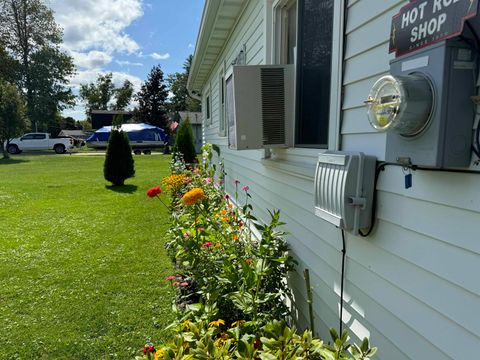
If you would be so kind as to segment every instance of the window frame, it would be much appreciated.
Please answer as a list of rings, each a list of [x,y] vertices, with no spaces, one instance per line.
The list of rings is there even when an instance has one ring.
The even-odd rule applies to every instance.
[[[203,100],[202,105],[203,103],[204,115],[205,123],[207,126],[211,126],[213,122],[212,116],[211,99],[211,88],[209,85],[207,89],[204,93]]]
[[[225,88],[226,82],[225,65],[224,61],[218,76],[218,93],[219,101],[218,99],[219,107],[219,129],[218,133],[220,137],[227,137],[226,109],[226,99]]]
[[[227,147],[230,148],[230,133],[229,112],[230,110],[228,106],[227,87],[227,82],[231,77],[233,81],[233,65],[232,65],[225,69],[224,77],[225,87],[225,128],[227,144]],[[232,108],[233,114],[235,111],[235,104],[233,100],[232,102]],[[233,115],[233,118],[235,122],[235,115]],[[232,88],[232,97],[233,95],[233,86]]]
[[[345,9],[346,0],[335,0],[333,3],[333,16],[332,39],[331,62],[330,105],[328,120],[328,147],[313,147],[310,145],[297,144],[297,125],[299,121],[297,97],[299,84],[296,80],[295,91],[295,117],[293,122],[293,126],[295,130],[293,150],[298,149],[303,153],[306,151],[316,155],[319,151],[332,150],[338,150],[340,147],[340,121],[342,112],[341,108],[342,104],[343,76],[344,37]],[[297,1],[297,54],[301,51],[298,39],[299,38],[298,23],[301,16],[299,9],[299,0],[273,0],[267,18],[270,22],[266,24],[267,30],[267,34],[270,34],[267,39],[267,48],[270,55],[268,59],[269,63],[274,64],[281,64],[282,57],[281,52],[282,41],[280,36],[282,27],[281,18],[279,14],[288,2]],[[296,65],[295,75],[298,71]]]

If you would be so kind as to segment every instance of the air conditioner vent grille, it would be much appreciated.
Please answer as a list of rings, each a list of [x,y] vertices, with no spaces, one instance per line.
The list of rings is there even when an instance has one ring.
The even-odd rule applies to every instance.
[[[261,68],[261,85],[262,107],[263,129],[263,144],[268,145],[285,144],[285,89],[284,87],[285,79],[284,69],[280,68]]]

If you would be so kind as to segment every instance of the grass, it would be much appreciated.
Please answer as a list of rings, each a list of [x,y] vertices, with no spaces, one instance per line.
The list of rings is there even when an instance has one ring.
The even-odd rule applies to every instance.
[[[148,337],[157,342],[164,334],[164,327],[172,321],[171,306],[172,291],[164,278],[171,274],[172,267],[164,249],[165,234],[168,227],[168,212],[157,200],[146,198],[145,191],[152,186],[159,185],[161,178],[167,174],[169,157],[161,155],[135,157],[136,176],[126,182],[126,186],[118,189],[109,187],[103,178],[103,156],[61,156],[51,155],[29,156],[20,155],[10,160],[0,160],[0,359],[128,359],[138,355]]]

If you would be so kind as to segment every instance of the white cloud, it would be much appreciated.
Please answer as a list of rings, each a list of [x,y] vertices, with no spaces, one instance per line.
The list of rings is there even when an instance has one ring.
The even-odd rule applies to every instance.
[[[124,66],[143,66],[143,63],[137,62],[131,62],[127,60],[128,61],[119,60],[114,61],[119,65],[123,67]]]
[[[149,56],[154,59],[157,60],[165,60],[171,57],[169,53],[161,54],[154,52],[149,55]]]
[[[100,69],[90,69],[78,73],[70,80],[70,85],[75,88],[79,88],[81,84],[86,84],[91,83],[96,81],[99,75],[105,75],[109,71],[104,71]],[[137,92],[140,88],[142,84],[142,80],[136,76],[123,72],[112,72],[112,80],[115,86],[118,87],[122,86],[124,81],[128,79],[128,80],[132,82],[134,86],[134,91]]]
[[[87,53],[80,52],[74,51],[70,51],[70,54],[73,58],[75,63],[79,68],[84,69],[92,69],[101,68],[108,64],[112,61],[112,55],[106,52],[94,50]]]
[[[124,30],[137,19],[143,15],[141,0],[86,0],[78,1],[50,0],[51,6],[55,13],[55,19],[64,28],[64,43],[66,47],[72,50],[79,51],[94,49],[106,51],[110,53],[115,51],[131,53],[138,51],[139,46]]]
[[[127,29],[132,23],[143,15],[142,0],[48,0],[48,4],[54,12],[55,20],[64,29],[63,49],[72,56],[77,67],[77,73],[71,78],[70,85],[76,95],[79,91],[80,85],[95,82],[100,74],[105,74],[109,72],[105,67],[113,61],[122,66],[142,66],[140,63],[118,60],[113,58],[117,53],[128,54],[136,54],[140,49],[139,44],[128,34]],[[142,79],[124,72],[113,72],[113,83],[119,88],[127,78],[133,83],[135,92],[139,90],[142,83]],[[85,115],[84,104],[78,101],[77,107],[63,111],[65,116],[72,116],[77,119],[83,119]],[[134,102],[131,106],[135,106]]]

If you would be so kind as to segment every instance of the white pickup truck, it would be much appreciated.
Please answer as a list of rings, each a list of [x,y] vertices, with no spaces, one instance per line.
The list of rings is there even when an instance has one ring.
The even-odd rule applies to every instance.
[[[21,137],[12,139],[8,144],[6,150],[11,154],[17,154],[23,151],[38,150],[54,150],[58,154],[63,154],[69,149],[73,147],[73,139],[66,137],[61,137],[55,138],[51,137],[49,133],[28,133]]]

